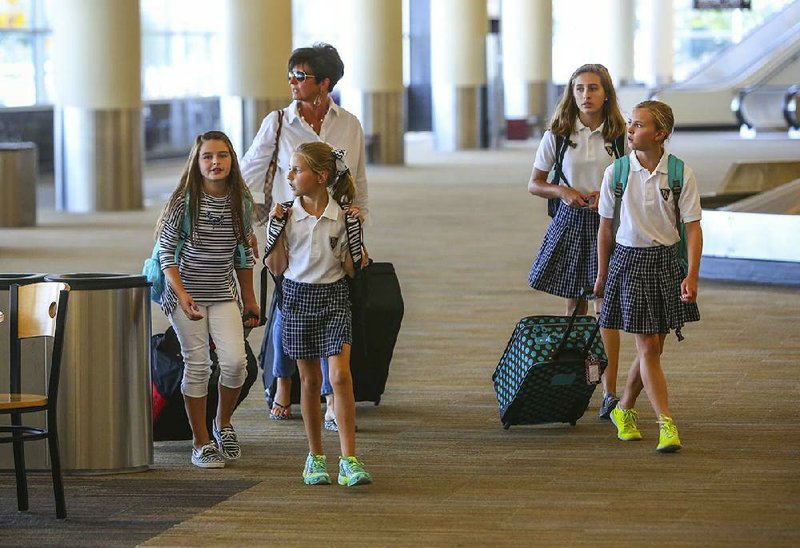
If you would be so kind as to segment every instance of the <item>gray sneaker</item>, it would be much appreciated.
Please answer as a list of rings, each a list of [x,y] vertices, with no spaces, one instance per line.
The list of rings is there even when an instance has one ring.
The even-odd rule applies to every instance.
[[[611,411],[618,405],[619,399],[613,394],[605,394],[599,412],[599,419],[604,420],[610,420]]]

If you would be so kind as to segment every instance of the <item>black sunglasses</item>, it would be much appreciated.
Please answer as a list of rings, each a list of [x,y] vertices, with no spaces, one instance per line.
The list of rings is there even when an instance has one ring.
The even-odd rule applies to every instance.
[[[302,82],[306,80],[307,77],[316,78],[316,76],[312,74],[309,74],[303,71],[299,70],[293,70],[288,72],[288,80],[291,81],[294,77],[298,82]]]

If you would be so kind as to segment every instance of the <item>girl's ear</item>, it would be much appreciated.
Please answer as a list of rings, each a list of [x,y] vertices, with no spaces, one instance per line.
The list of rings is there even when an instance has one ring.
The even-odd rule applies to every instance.
[[[662,129],[658,129],[654,135],[655,141],[659,143],[660,144],[664,142],[668,136],[666,130]]]
[[[318,182],[324,185],[327,185],[327,182],[329,178],[328,170],[324,170],[318,174],[317,175]]]

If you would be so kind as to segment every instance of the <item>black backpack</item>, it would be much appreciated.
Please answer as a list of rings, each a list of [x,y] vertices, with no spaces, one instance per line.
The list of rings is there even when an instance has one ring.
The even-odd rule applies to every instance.
[[[550,183],[557,185],[563,180],[566,185],[570,186],[564,175],[562,165],[566,150],[569,147],[575,148],[576,144],[570,140],[568,136],[556,135],[556,157],[553,169],[551,173]],[[624,145],[625,143],[625,135],[624,133],[611,143],[607,143],[607,148],[609,145],[615,158],[621,158],[625,153]],[[548,214],[550,218],[554,217],[562,200],[558,198],[548,198]]]

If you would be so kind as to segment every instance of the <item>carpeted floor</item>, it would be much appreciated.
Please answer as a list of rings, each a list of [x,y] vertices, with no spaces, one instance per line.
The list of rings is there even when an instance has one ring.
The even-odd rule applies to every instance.
[[[235,545],[326,546],[413,546],[736,545],[795,546],[800,544],[800,376],[800,293],[798,289],[700,281],[701,323],[686,326],[684,343],[669,337],[664,358],[672,406],[685,448],[676,455],[657,455],[655,418],[645,397],[639,402],[643,442],[619,443],[611,426],[596,419],[599,391],[578,426],[554,425],[501,428],[490,376],[517,320],[524,315],[563,312],[561,300],[528,289],[526,277],[545,227],[544,203],[525,194],[534,147],[530,142],[498,150],[435,154],[411,137],[407,167],[369,167],[373,222],[366,233],[372,258],[394,262],[403,288],[407,311],[381,406],[358,405],[358,451],[375,477],[375,484],[354,489],[332,486],[306,487],[299,479],[306,448],[301,421],[269,422],[258,383],[234,417],[243,445],[243,459],[223,470],[201,471],[188,464],[188,442],[158,442],[152,471],[121,476],[67,477],[68,521],[55,521],[49,479],[35,477],[31,513],[16,513],[12,475],[0,475],[0,545],[195,546]],[[150,245],[157,204],[142,212],[72,216],[43,210],[38,228],[0,231],[0,249],[4,271],[138,271]],[[724,162],[741,157],[800,157],[800,141],[742,142],[723,134],[692,134],[675,138],[675,150],[696,170],[706,192],[721,180]],[[157,197],[172,186],[179,163],[148,166],[148,196]],[[336,434],[323,434],[332,473],[338,446]],[[633,340],[623,337],[623,363],[633,358]],[[154,308],[154,330],[166,324]],[[261,334],[257,329],[249,339],[256,348]]]

